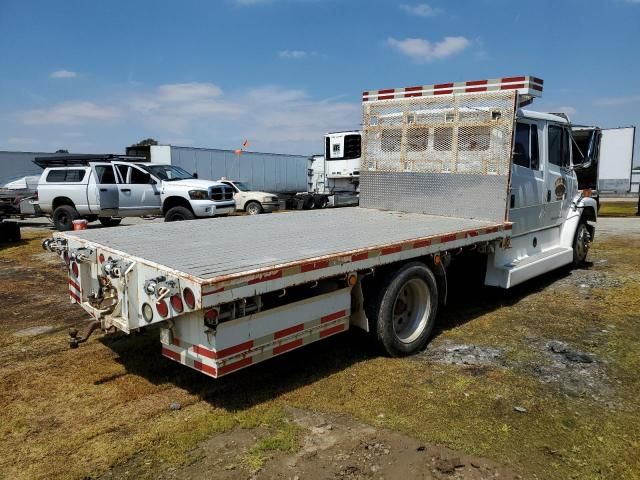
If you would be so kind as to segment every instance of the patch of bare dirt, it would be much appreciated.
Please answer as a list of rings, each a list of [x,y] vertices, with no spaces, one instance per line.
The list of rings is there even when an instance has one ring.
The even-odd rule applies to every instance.
[[[258,429],[238,429],[212,437],[200,445],[194,455],[195,461],[184,467],[162,469],[161,464],[153,474],[154,478],[200,480],[215,478],[220,480],[251,479],[272,479],[307,480],[334,479],[339,480],[374,479],[476,480],[487,479],[518,479],[523,478],[512,469],[489,460],[469,455],[444,447],[426,444],[405,435],[355,422],[346,417],[338,417],[296,409],[291,411],[292,419],[302,430],[299,450],[293,453],[272,453],[258,472],[251,473],[242,466],[242,458],[265,432]],[[142,467],[149,472],[143,455],[126,464],[116,468],[101,478],[135,478]]]

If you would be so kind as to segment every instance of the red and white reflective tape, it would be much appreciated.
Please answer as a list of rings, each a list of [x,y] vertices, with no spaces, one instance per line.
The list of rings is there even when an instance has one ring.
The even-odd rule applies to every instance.
[[[366,261],[370,259],[416,249],[424,248],[488,234],[511,230],[512,226],[509,222],[496,226],[466,230],[454,233],[421,238],[413,240],[355,252],[346,257],[341,254],[328,258],[292,265],[274,270],[268,270],[261,273],[239,277],[222,285],[214,283],[204,286],[202,296],[205,297],[249,285],[253,285],[298,274],[325,269],[351,262],[354,271],[363,268],[356,263]],[[448,248],[444,245],[443,249]]]
[[[467,93],[492,92],[506,90],[518,90],[519,94],[535,97],[541,96],[543,89],[543,80],[533,76],[515,76],[492,79],[437,84],[387,89],[368,91],[364,91],[362,95],[362,101],[365,102],[398,99],[416,97],[444,95]]]
[[[71,278],[68,279],[69,289],[69,294],[72,302],[78,303],[82,303],[82,293],[81,286],[76,281]]]
[[[251,365],[347,330],[349,326],[349,310],[341,310],[311,321],[295,325],[256,339],[247,341],[225,348],[216,350],[203,345],[191,344],[183,340],[175,337],[170,345],[162,344],[162,355],[190,367],[216,378]]]

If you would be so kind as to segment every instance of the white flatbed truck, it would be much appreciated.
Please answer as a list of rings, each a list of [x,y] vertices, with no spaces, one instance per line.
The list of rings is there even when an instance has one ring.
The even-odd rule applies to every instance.
[[[507,288],[558,267],[584,261],[594,232],[596,202],[579,193],[571,157],[570,123],[562,117],[525,111],[520,108],[542,92],[542,80],[524,76],[478,81],[364,92],[363,99],[363,146],[360,207],[139,226],[129,228],[58,233],[43,246],[61,255],[69,266],[69,297],[94,317],[81,334],[70,331],[72,347],[84,341],[94,329],[129,332],[159,326],[163,355],[215,378],[355,327],[366,329],[390,356],[413,354],[426,346],[440,305],[446,300],[446,269],[455,254],[470,249],[486,256],[485,284]],[[239,241],[260,245],[259,249],[238,248]]]

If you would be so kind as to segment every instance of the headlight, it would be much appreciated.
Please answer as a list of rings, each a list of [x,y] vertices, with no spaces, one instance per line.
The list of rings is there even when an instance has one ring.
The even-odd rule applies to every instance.
[[[273,202],[277,201],[277,197],[269,196],[265,197],[263,197],[262,202]]]
[[[189,194],[190,199],[195,200],[206,200],[209,198],[209,194],[207,190],[192,190],[188,192]]]

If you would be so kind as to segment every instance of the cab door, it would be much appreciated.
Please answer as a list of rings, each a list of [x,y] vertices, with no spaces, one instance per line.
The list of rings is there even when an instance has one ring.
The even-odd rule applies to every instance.
[[[92,212],[101,216],[117,216],[119,207],[119,193],[116,178],[116,173],[113,165],[109,163],[97,164],[92,165],[92,179],[89,184],[87,193],[90,206]]]
[[[538,229],[543,227],[545,179],[541,159],[542,134],[544,133],[544,122],[528,119],[520,119],[516,124],[514,139],[514,144],[509,211],[509,220],[514,223],[513,228],[513,234],[517,235]]]
[[[157,181],[152,178],[149,173],[133,165],[115,162],[115,167],[120,180],[118,196],[119,200],[119,210],[122,215],[146,215],[159,214],[161,211],[161,203],[160,192]]]
[[[544,226],[554,226],[560,224],[566,216],[572,200],[570,193],[576,188],[574,175],[571,170],[571,135],[567,126],[548,122],[547,129],[547,153],[548,157],[545,184],[545,205]]]

